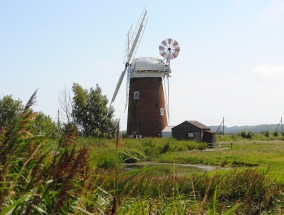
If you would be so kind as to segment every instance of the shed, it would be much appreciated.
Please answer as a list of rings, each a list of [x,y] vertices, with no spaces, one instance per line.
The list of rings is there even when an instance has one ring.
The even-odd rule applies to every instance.
[[[216,141],[216,133],[209,130],[210,131],[206,130],[205,129],[203,137],[203,141],[207,143],[211,143],[213,144],[212,146],[213,148]]]
[[[215,134],[214,132],[210,131],[210,128],[203,124],[197,121],[191,121],[187,120],[189,121],[184,121],[184,122],[172,128],[172,136],[177,139],[193,140],[198,141],[203,141],[209,143],[214,143],[216,139]]]

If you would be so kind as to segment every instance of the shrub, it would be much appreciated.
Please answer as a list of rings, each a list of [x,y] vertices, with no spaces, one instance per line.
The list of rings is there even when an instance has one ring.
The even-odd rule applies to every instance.
[[[270,130],[269,132],[268,130],[264,132],[264,136],[269,137],[270,135]]]
[[[240,135],[242,136],[240,137],[246,138],[246,131],[241,131]]]
[[[249,131],[242,131],[240,134],[242,138],[252,138],[254,134],[253,132]]]
[[[254,134],[254,133],[249,131],[247,134],[246,138],[252,138]]]
[[[279,132],[278,131],[274,131],[273,134],[274,137],[278,137],[279,136]]]
[[[169,142],[165,144],[161,150],[160,154],[161,152],[161,154],[164,153],[168,152],[169,148],[170,150],[170,146]]]

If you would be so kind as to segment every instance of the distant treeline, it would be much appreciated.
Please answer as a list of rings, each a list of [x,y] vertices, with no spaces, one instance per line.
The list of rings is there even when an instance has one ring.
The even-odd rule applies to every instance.
[[[235,126],[229,127],[225,126],[224,129],[226,134],[233,134],[238,133],[242,131],[250,131],[256,133],[261,133],[267,131],[274,132],[277,128],[278,127],[278,131],[281,132],[281,126],[282,125],[278,126],[279,124],[260,124],[262,125],[257,125],[251,126],[247,125],[241,126]],[[210,127],[212,131],[216,132],[219,126],[208,126]],[[222,131],[222,127],[221,127],[218,132],[219,133],[223,132]]]

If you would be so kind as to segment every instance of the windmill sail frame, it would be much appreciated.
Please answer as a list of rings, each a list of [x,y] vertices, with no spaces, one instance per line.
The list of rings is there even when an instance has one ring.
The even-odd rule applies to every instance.
[[[121,74],[115,89],[110,105],[111,106],[113,102],[114,102],[123,80],[128,67],[131,63],[134,53],[136,53],[138,47],[137,45],[139,41],[139,44],[142,36],[142,34],[140,33],[144,32],[145,27],[147,22],[147,11],[148,10],[144,9],[137,24],[133,34],[132,35],[129,42],[128,41],[127,59],[125,63],[125,67],[122,73]],[[131,47],[130,49],[129,51],[129,47]],[[133,37],[134,39],[134,40],[132,39]]]

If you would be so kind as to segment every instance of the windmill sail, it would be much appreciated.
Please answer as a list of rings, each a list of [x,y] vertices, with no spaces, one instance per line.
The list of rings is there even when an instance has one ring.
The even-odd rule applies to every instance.
[[[140,17],[139,23],[138,21],[139,27],[134,33],[133,36],[135,35],[133,43],[131,41],[130,43],[130,47],[131,45],[130,52],[129,50],[127,61],[126,61],[124,70],[121,74],[115,89],[115,91],[112,98],[110,105],[111,106],[115,99],[120,88],[121,84],[123,80],[128,67],[130,65],[135,49],[136,51],[137,45],[137,44],[141,38],[141,33],[142,31],[145,27],[146,22],[145,22],[147,14],[147,10],[144,10],[142,14],[143,14],[142,19]]]
[[[126,65],[124,70],[121,74],[115,89],[115,91],[112,98],[110,106],[112,103],[113,103],[116,97],[122,82],[125,75],[127,69],[127,65]]]

